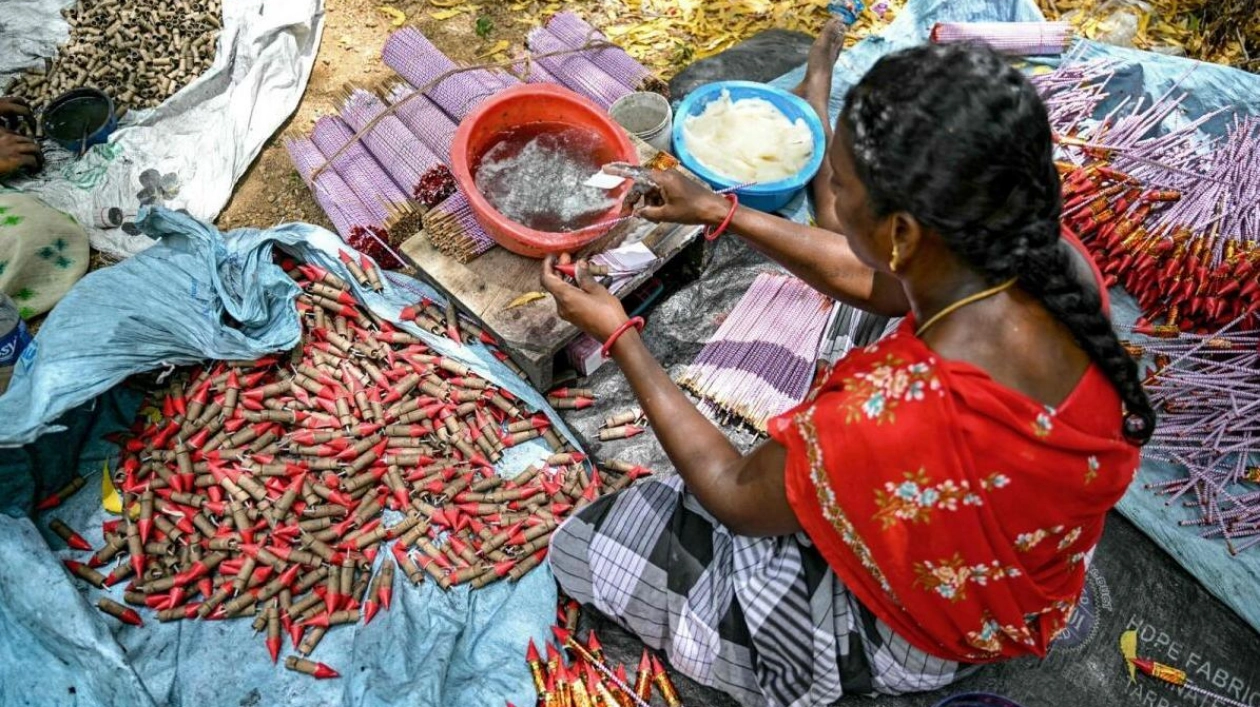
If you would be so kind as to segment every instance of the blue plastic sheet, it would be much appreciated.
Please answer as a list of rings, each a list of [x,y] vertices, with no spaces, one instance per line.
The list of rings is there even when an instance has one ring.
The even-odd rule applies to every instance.
[[[1260,115],[1260,76],[1225,66],[1108,45],[1087,40],[1079,42],[1062,61],[1086,61],[1104,58],[1119,62],[1108,90],[1112,97],[1100,108],[1104,112],[1127,96],[1145,95],[1151,101],[1171,91],[1188,94],[1179,113],[1171,117],[1163,129],[1225,107],[1232,109],[1202,126],[1203,135],[1222,135],[1234,113]],[[1180,527],[1177,522],[1194,516],[1192,509],[1165,507],[1163,499],[1143,489],[1143,485],[1184,475],[1184,471],[1166,462],[1147,460],[1117,509],[1170,554],[1208,589],[1253,627],[1260,631],[1260,602],[1254,601],[1260,582],[1260,553],[1252,550],[1238,557],[1231,557],[1222,541],[1202,539],[1193,527]],[[931,25],[939,21],[1037,21],[1044,18],[1030,0],[910,0],[882,37],[870,37],[842,55],[834,71],[830,106],[833,123],[849,89],[878,59],[887,53],[926,42]],[[1113,318],[1118,326],[1127,329],[1137,318],[1137,306],[1120,288],[1113,289]],[[811,209],[802,195],[782,212],[800,223],[810,219]],[[805,74],[803,67],[773,82],[784,89],[797,85]],[[1039,59],[1028,64],[1055,67],[1060,61]]]
[[[298,341],[295,284],[271,259],[277,246],[305,261],[316,263],[353,282],[336,256],[345,247],[335,235],[310,225],[291,224],[264,231],[244,229],[225,234],[180,213],[155,209],[141,223],[160,243],[135,257],[83,279],[49,316],[0,403],[0,473],[0,674],[0,704],[157,705],[384,705],[407,704],[465,707],[533,702],[533,688],[521,656],[528,638],[543,641],[554,618],[557,597],[554,581],[545,564],[515,584],[501,582],[475,592],[460,587],[445,593],[430,582],[414,587],[398,576],[392,611],[380,613],[370,625],[342,626],[330,631],[313,656],[341,671],[342,679],[319,682],[272,665],[248,620],[159,623],[148,610],[144,628],[127,627],[93,608],[98,595],[121,599],[121,586],[107,592],[86,588],[61,569],[60,558],[86,559],[50,534],[40,535],[50,519],[61,518],[90,540],[99,541],[104,514],[100,507],[100,472],[117,451],[100,436],[128,425],[139,403],[139,394],[119,385],[129,374],[213,358],[244,359],[291,347]],[[540,395],[480,346],[463,346],[404,325],[432,347],[471,366],[536,409],[548,411],[561,433],[571,436]],[[442,302],[437,293],[416,281],[389,274],[383,294],[356,288],[356,294],[381,317],[396,321],[401,308],[424,296]],[[36,500],[76,475],[88,476],[88,486],[62,506],[39,516],[38,527],[27,516]],[[540,443],[510,449],[498,470],[511,476],[548,453]]]

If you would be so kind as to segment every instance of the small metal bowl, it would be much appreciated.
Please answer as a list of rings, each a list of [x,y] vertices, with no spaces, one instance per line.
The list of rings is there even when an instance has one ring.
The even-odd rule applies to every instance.
[[[49,103],[40,116],[41,132],[67,150],[79,156],[93,145],[105,143],[117,126],[114,103],[108,95],[98,89],[83,87],[66,92]]]

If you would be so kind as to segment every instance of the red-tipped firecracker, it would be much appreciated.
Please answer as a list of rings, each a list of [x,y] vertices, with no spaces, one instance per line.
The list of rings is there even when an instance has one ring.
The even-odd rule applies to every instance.
[[[619,427],[604,429],[599,432],[599,439],[602,441],[611,441],[632,438],[646,431],[644,428],[633,425],[627,425]]]
[[[582,410],[591,407],[595,401],[591,398],[579,397],[573,398],[549,398],[548,402],[552,407],[562,410]]]
[[[265,643],[273,664],[277,663],[279,653],[282,646],[282,638],[280,614],[281,610],[278,604],[274,604],[269,607],[267,612],[266,627],[267,634]]]
[[[646,701],[650,699],[653,681],[654,668],[652,657],[647,648],[645,647],[641,656],[637,671],[633,688],[634,695],[641,700]]]
[[[594,400],[597,397],[592,389],[584,388],[574,388],[564,387],[550,391],[547,395],[549,398],[556,399],[586,398]]]
[[[143,626],[143,621],[139,615],[135,610],[120,604],[106,597],[100,597],[97,602],[97,607],[103,612],[112,616],[125,623],[135,626]]]
[[[297,656],[290,656],[286,658],[285,667],[291,671],[303,673],[311,676],[317,679],[331,679],[340,677],[338,672],[325,664],[308,660]]]
[[[682,702],[672,681],[660,660],[656,656],[652,656],[652,677],[653,681],[668,707],[682,707]]]
[[[531,637],[527,649],[526,660],[536,692],[540,697],[547,692],[546,685],[546,676],[541,657],[532,638]]]
[[[83,487],[87,481],[82,477],[77,477],[70,482],[36,504],[36,509],[41,511],[50,509],[58,506],[68,498]]]
[[[50,529],[68,545],[72,549],[83,551],[91,551],[92,547],[85,539],[59,519],[55,519],[49,522]]]

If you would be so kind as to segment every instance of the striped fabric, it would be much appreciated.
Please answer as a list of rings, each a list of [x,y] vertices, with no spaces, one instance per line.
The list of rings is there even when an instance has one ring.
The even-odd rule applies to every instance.
[[[571,517],[553,535],[549,557],[552,569],[564,592],[639,636],[649,647],[665,653],[675,668],[698,682],[730,694],[743,705],[804,707],[829,704],[848,694],[898,694],[939,689],[973,672],[975,668],[933,658],[910,646],[856,601],[803,533],[785,537],[751,538],[733,534],[704,510],[676,475],[646,479],[623,491],[600,499]]]

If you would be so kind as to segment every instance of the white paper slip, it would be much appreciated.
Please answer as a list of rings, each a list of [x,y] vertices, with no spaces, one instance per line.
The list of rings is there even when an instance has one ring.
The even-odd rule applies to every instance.
[[[621,177],[609,174],[600,171],[588,179],[584,184],[585,186],[600,189],[609,190],[617,187],[624,183],[625,179]]]

